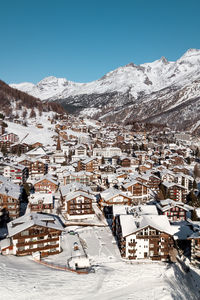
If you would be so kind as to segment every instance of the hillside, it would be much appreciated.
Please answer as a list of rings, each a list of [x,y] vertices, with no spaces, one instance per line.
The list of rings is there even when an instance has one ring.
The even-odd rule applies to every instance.
[[[13,113],[13,109],[15,109],[15,111],[23,111],[27,109],[37,109],[40,113],[44,112],[53,111],[59,113],[63,113],[63,109],[58,103],[52,102],[43,102],[39,99],[32,96],[26,93],[11,87],[1,80],[0,81],[0,99],[1,111],[5,113],[8,117],[9,116]]]

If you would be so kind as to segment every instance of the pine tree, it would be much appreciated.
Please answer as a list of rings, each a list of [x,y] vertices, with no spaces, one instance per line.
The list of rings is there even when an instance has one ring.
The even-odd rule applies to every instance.
[[[197,215],[195,208],[193,211],[192,209],[191,216],[191,220],[194,221],[199,221],[199,219]]]
[[[197,189],[197,183],[195,179],[193,182],[193,189]]]
[[[57,144],[56,149],[57,151],[61,151],[60,137],[58,134]]]
[[[33,108],[32,109],[30,113],[30,117],[29,115],[30,118],[35,118],[36,116],[36,114]]]

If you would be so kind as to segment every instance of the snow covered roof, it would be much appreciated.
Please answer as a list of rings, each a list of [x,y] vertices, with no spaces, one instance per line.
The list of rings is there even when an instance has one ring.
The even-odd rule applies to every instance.
[[[95,197],[94,196],[82,191],[74,191],[76,192],[72,192],[66,195],[65,197],[65,201],[69,201],[73,199],[81,196],[85,198],[88,198],[93,201],[95,200]]]
[[[26,153],[27,156],[37,156],[46,155],[46,152],[43,147],[39,147],[35,148]]]
[[[33,204],[37,204],[39,200],[40,202],[40,199],[43,203],[44,204],[49,204],[53,203],[53,195],[48,193],[33,193],[35,194],[31,194],[28,199],[29,201],[29,203]]]
[[[187,188],[177,183],[172,182],[164,181],[162,184],[168,188],[175,186],[179,187],[180,188],[185,189]]]
[[[0,241],[0,249],[2,250],[10,246],[11,244],[11,242],[10,238],[6,238]]]
[[[107,189],[101,193],[101,197],[106,201],[107,201],[112,198],[117,196],[120,195],[127,198],[132,199],[132,197],[126,193],[122,192],[123,191],[110,187],[112,188]]]
[[[3,181],[0,185],[0,194],[6,195],[12,197],[16,199],[20,199],[19,198],[21,194],[21,190],[20,186],[15,184],[10,181]],[[2,180],[2,177],[1,178]]]
[[[62,225],[58,219],[54,216],[45,214],[35,213],[28,213],[30,214],[26,214],[12,221],[7,224],[8,230],[8,236],[11,237],[31,227],[36,225],[39,226],[53,229],[63,231],[64,229]]]
[[[168,210],[172,208],[172,207],[176,207],[176,206],[181,208],[185,210],[185,211],[189,211],[194,209],[194,208],[179,201],[175,201],[171,199],[167,198],[169,199],[161,200],[159,201],[161,202],[156,204],[159,209],[163,212]]]
[[[127,214],[136,215],[158,215],[158,213],[157,209],[155,205],[141,205],[135,206],[119,205],[115,205],[117,206],[113,206],[113,216],[124,214],[127,215]]]
[[[58,185],[58,181],[52,176],[48,174],[45,175],[39,179],[34,182],[34,185],[44,180],[46,180],[50,181],[55,184]]]
[[[62,186],[60,186],[60,189],[62,196],[66,196],[69,193],[77,191],[82,191],[89,194],[93,194],[93,192],[90,187],[80,183],[76,182],[73,183],[72,183]]]
[[[135,217],[132,215],[120,215],[120,222],[122,230],[122,236],[124,237],[133,234],[142,229],[149,226],[162,232],[163,232],[167,233],[171,235],[172,233],[171,226],[167,217],[168,216],[162,215],[145,215],[137,217]]]
[[[133,180],[129,182],[128,181],[125,185],[124,183],[124,188],[127,188],[133,185],[138,184],[145,186],[147,186],[145,184],[140,182],[141,181],[135,180]]]

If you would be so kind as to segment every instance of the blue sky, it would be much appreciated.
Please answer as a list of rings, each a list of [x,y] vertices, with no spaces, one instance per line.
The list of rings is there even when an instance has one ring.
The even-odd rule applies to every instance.
[[[189,48],[200,48],[200,19],[199,15],[200,9],[200,0],[194,0],[98,0],[7,0],[1,2],[1,11],[0,24],[1,28],[0,47],[0,78],[8,83],[28,81],[35,83],[48,76],[64,77],[71,81],[86,82],[98,79],[106,73],[118,67],[132,62],[139,64],[156,60],[163,56],[170,60],[176,60]]]

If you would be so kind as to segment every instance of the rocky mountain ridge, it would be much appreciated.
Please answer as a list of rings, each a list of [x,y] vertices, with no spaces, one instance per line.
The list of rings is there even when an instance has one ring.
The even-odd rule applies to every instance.
[[[192,129],[198,120],[198,112],[200,108],[200,50],[194,49],[189,49],[181,58],[174,62],[170,62],[164,57],[151,63],[147,63],[138,65],[131,63],[108,73],[98,80],[87,83],[78,83],[70,81],[64,78],[48,77],[44,79],[35,85],[30,83],[12,84],[11,86],[26,92],[43,100],[54,101],[61,103],[69,111],[73,111],[81,113],[81,115],[88,115],[93,117],[111,121],[124,121],[141,119],[151,122],[155,122],[164,123],[168,126],[177,129],[185,130]]]

